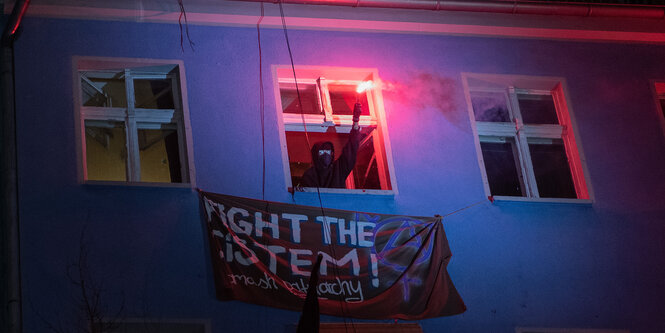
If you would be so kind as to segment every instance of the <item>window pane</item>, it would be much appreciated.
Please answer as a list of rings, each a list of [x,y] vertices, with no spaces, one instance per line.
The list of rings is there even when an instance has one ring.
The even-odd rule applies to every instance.
[[[127,158],[126,139],[124,125],[122,122],[96,121],[85,120],[85,127],[86,160],[87,178],[89,180],[126,181],[126,162]]]
[[[381,185],[378,172],[378,168],[376,156],[374,148],[373,138],[370,133],[366,138],[366,140],[361,141],[359,148],[355,167],[353,171],[354,184],[356,189],[381,189]]]
[[[524,124],[559,124],[559,123],[552,95],[521,94],[517,94],[520,111]]]
[[[491,122],[511,122],[510,115],[508,108],[505,94],[496,92],[472,92],[471,97],[472,105],[476,121]]]
[[[382,161],[377,161],[374,150],[374,145],[369,133],[362,133],[361,145],[360,145],[353,174],[354,187],[357,189],[382,189],[379,178],[377,162],[382,163]],[[286,136],[292,185],[298,187],[303,185],[302,177],[306,170],[310,168],[312,160],[311,149],[308,145],[304,132],[287,131]],[[332,142],[334,146],[335,160],[339,157],[349,137],[349,133],[320,133],[310,132],[308,135],[310,144],[313,145],[320,142]],[[388,185],[384,190],[389,190],[390,186]]]
[[[577,198],[577,197],[569,166],[563,141],[559,139],[552,140],[542,139],[529,139],[529,148],[539,193],[540,197],[557,198]]]
[[[361,115],[370,115],[369,110],[366,92],[358,94],[356,91],[357,86],[353,85],[328,85],[328,89],[330,93],[331,104],[333,112],[333,114],[340,115],[352,115],[355,103],[360,102],[362,109]]]
[[[524,189],[521,177],[521,172],[518,172],[519,168],[518,154],[516,148],[514,138],[501,138],[493,137],[491,138],[481,138],[481,140],[491,140],[491,142],[480,142],[483,157],[491,193],[492,195],[515,196],[525,196]]]
[[[163,182],[182,183],[181,171],[180,152],[178,140],[178,134],[174,124],[163,125],[164,128],[144,128],[147,127],[159,127],[159,125],[153,124],[139,124],[138,134],[140,163],[141,169],[141,181],[146,182]]]
[[[82,100],[83,106],[106,107],[127,107],[125,84],[123,77],[124,71],[117,73],[99,73],[89,74],[83,73],[81,78],[82,96]]]
[[[312,166],[312,162],[311,147],[309,146],[304,132],[286,131],[287,148],[289,159],[291,177],[293,186],[300,187],[304,186],[302,179],[304,172]],[[313,145],[319,142],[324,142],[328,141],[333,143],[336,157],[338,157],[344,145],[347,141],[348,134],[327,133],[308,132],[309,144]]]
[[[170,79],[154,79],[150,80],[146,79],[134,79],[135,101],[135,108],[162,109],[174,109],[173,91]]]
[[[322,114],[319,104],[316,86],[311,84],[298,84],[298,88],[300,95],[300,99],[302,102],[302,109],[300,108],[298,100],[298,95],[295,84],[287,83],[279,83],[281,100],[283,111],[284,113],[309,114]]]

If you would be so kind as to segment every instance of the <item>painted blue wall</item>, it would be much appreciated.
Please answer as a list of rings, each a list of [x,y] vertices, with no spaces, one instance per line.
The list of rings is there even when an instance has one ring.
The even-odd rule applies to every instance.
[[[300,31],[289,31],[295,64],[308,65],[377,68],[382,79],[398,85],[409,85],[426,72],[441,83],[434,92],[414,86],[399,93],[384,91],[385,108],[399,194],[392,196],[352,195],[323,195],[326,207],[414,215],[445,214],[485,198],[460,73],[464,72],[565,77],[595,200],[592,205],[502,202],[482,204],[444,219],[453,257],[448,269],[469,309],[463,315],[420,321],[425,332],[513,332],[516,326],[630,329],[632,333],[665,331],[665,137],[650,85],[650,79],[665,79],[664,46],[400,34]],[[68,20],[27,19],[16,49],[21,235],[25,332],[44,332],[46,322],[66,326],[75,322],[77,289],[67,278],[66,269],[77,260],[83,231],[93,281],[104,281],[104,303],[110,316],[124,302],[123,317],[177,318],[210,318],[214,332],[283,332],[297,321],[299,313],[234,302],[220,302],[215,299],[209,256],[196,193],[191,189],[88,185],[77,184],[72,56],[180,59],[184,61],[192,130],[197,187],[210,191],[261,199],[261,133],[259,114],[257,35],[254,28],[189,26],[196,51],[181,51],[178,25]],[[266,115],[266,200],[294,202],[285,187],[270,66],[290,64],[282,30],[262,29]],[[295,203],[318,205],[315,195],[297,193]],[[341,321],[324,315],[323,321]]]

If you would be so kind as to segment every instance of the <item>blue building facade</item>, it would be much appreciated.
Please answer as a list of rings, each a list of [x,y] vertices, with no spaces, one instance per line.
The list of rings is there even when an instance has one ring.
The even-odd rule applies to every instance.
[[[448,270],[469,310],[460,315],[418,321],[424,332],[514,332],[519,327],[625,330],[633,333],[665,332],[665,129],[656,84],[665,80],[663,43],[446,33],[379,31],[298,26],[287,29],[293,61],[297,68],[368,70],[381,79],[381,128],[391,189],[368,194],[361,191],[321,193],[322,205],[329,208],[421,216],[441,215],[453,255]],[[206,233],[196,188],[229,195],[314,206],[320,205],[317,192],[291,192],[282,115],[278,71],[292,66],[283,30],[275,20],[260,29],[261,60],[259,56],[256,27],[249,24],[210,24],[193,21],[187,27],[193,50],[175,23],[143,22],[139,20],[100,20],[27,15],[15,49],[23,317],[25,332],[45,332],[52,326],[68,331],[81,322],[79,260],[84,255],[85,277],[100,290],[100,314],[106,318],[204,322],[212,332],[288,332],[297,322],[300,313],[237,302],[216,301]],[[190,186],[86,180],[82,173],[81,128],[78,63],[89,60],[124,62],[143,60],[178,64],[188,125],[186,131]],[[521,81],[560,82],[575,144],[585,195],[568,200],[502,196],[488,201],[487,171],[483,169],[480,128],[473,116],[473,78],[487,77],[487,82],[514,81],[518,89]],[[261,123],[260,68],[265,92],[263,129]],[[342,318],[323,316],[321,321],[340,322]],[[258,19],[259,4],[254,4],[252,20]],[[274,5],[267,5],[277,21]]]

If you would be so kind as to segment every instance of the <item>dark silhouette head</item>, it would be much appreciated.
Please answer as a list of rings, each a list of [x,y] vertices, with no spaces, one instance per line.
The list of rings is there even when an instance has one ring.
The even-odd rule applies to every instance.
[[[318,142],[312,146],[311,151],[312,156],[312,160],[314,164],[317,169],[326,169],[331,165],[335,158],[334,149],[334,145],[330,142]]]

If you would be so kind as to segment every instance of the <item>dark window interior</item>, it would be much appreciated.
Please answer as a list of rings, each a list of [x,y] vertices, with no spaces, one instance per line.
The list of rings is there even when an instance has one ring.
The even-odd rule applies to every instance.
[[[473,92],[471,96],[472,105],[476,121],[491,122],[511,122],[510,115],[508,110],[506,98],[504,93],[488,92]]]
[[[117,73],[104,73],[103,77],[90,77],[86,79],[84,78],[81,79],[82,96],[82,106],[103,107],[121,107],[126,108],[127,106],[125,83],[123,76],[125,72],[119,72]]]
[[[482,152],[485,166],[489,183],[490,189],[492,195],[509,196],[524,196],[522,183],[520,180],[520,174],[517,169],[517,155],[514,142],[507,141],[503,143],[487,142],[480,142]]]
[[[282,107],[284,113],[309,114],[322,114],[322,110],[319,106],[318,93],[315,85],[311,84],[298,84],[298,88],[296,91],[296,85],[288,83],[279,83]],[[298,97],[298,91],[300,96],[300,101],[302,101],[302,107],[301,109]]]
[[[97,121],[85,120],[85,129],[86,161],[87,179],[91,180],[108,181],[127,181],[126,166],[127,155],[125,126],[123,122],[101,121]]]
[[[141,181],[148,182],[161,182],[182,183],[180,155],[179,150],[178,134],[175,128],[175,124],[165,124],[163,129],[138,129],[139,153],[141,169]]]
[[[174,109],[174,102],[172,88],[170,79],[138,79],[134,80],[135,102],[135,108],[160,109]]]
[[[529,142],[529,149],[531,156],[532,163],[540,197],[549,198],[575,198],[577,197],[564,145],[562,140],[551,140],[551,143],[533,143]]]
[[[518,94],[519,108],[524,124],[559,124],[555,106],[553,99],[551,95]]]
[[[362,107],[361,115],[370,115],[369,110],[367,96],[365,92],[361,93],[356,93],[356,86],[348,85],[328,85],[328,89],[330,93],[331,104],[333,112],[333,114],[340,115],[352,115],[355,103],[359,102]]]
[[[311,167],[311,155],[310,146],[318,142],[330,141],[334,144],[335,158],[338,158],[342,150],[348,139],[348,133],[338,133],[334,131],[334,127],[330,127],[329,133],[308,132],[306,137],[304,132],[286,131],[287,150],[289,155],[289,162],[292,185],[298,187],[302,182],[302,177],[305,171]],[[372,128],[361,131],[362,135],[361,144],[358,151],[356,165],[353,171],[355,189],[381,189],[378,172],[377,160],[375,156],[374,146],[371,135]]]

